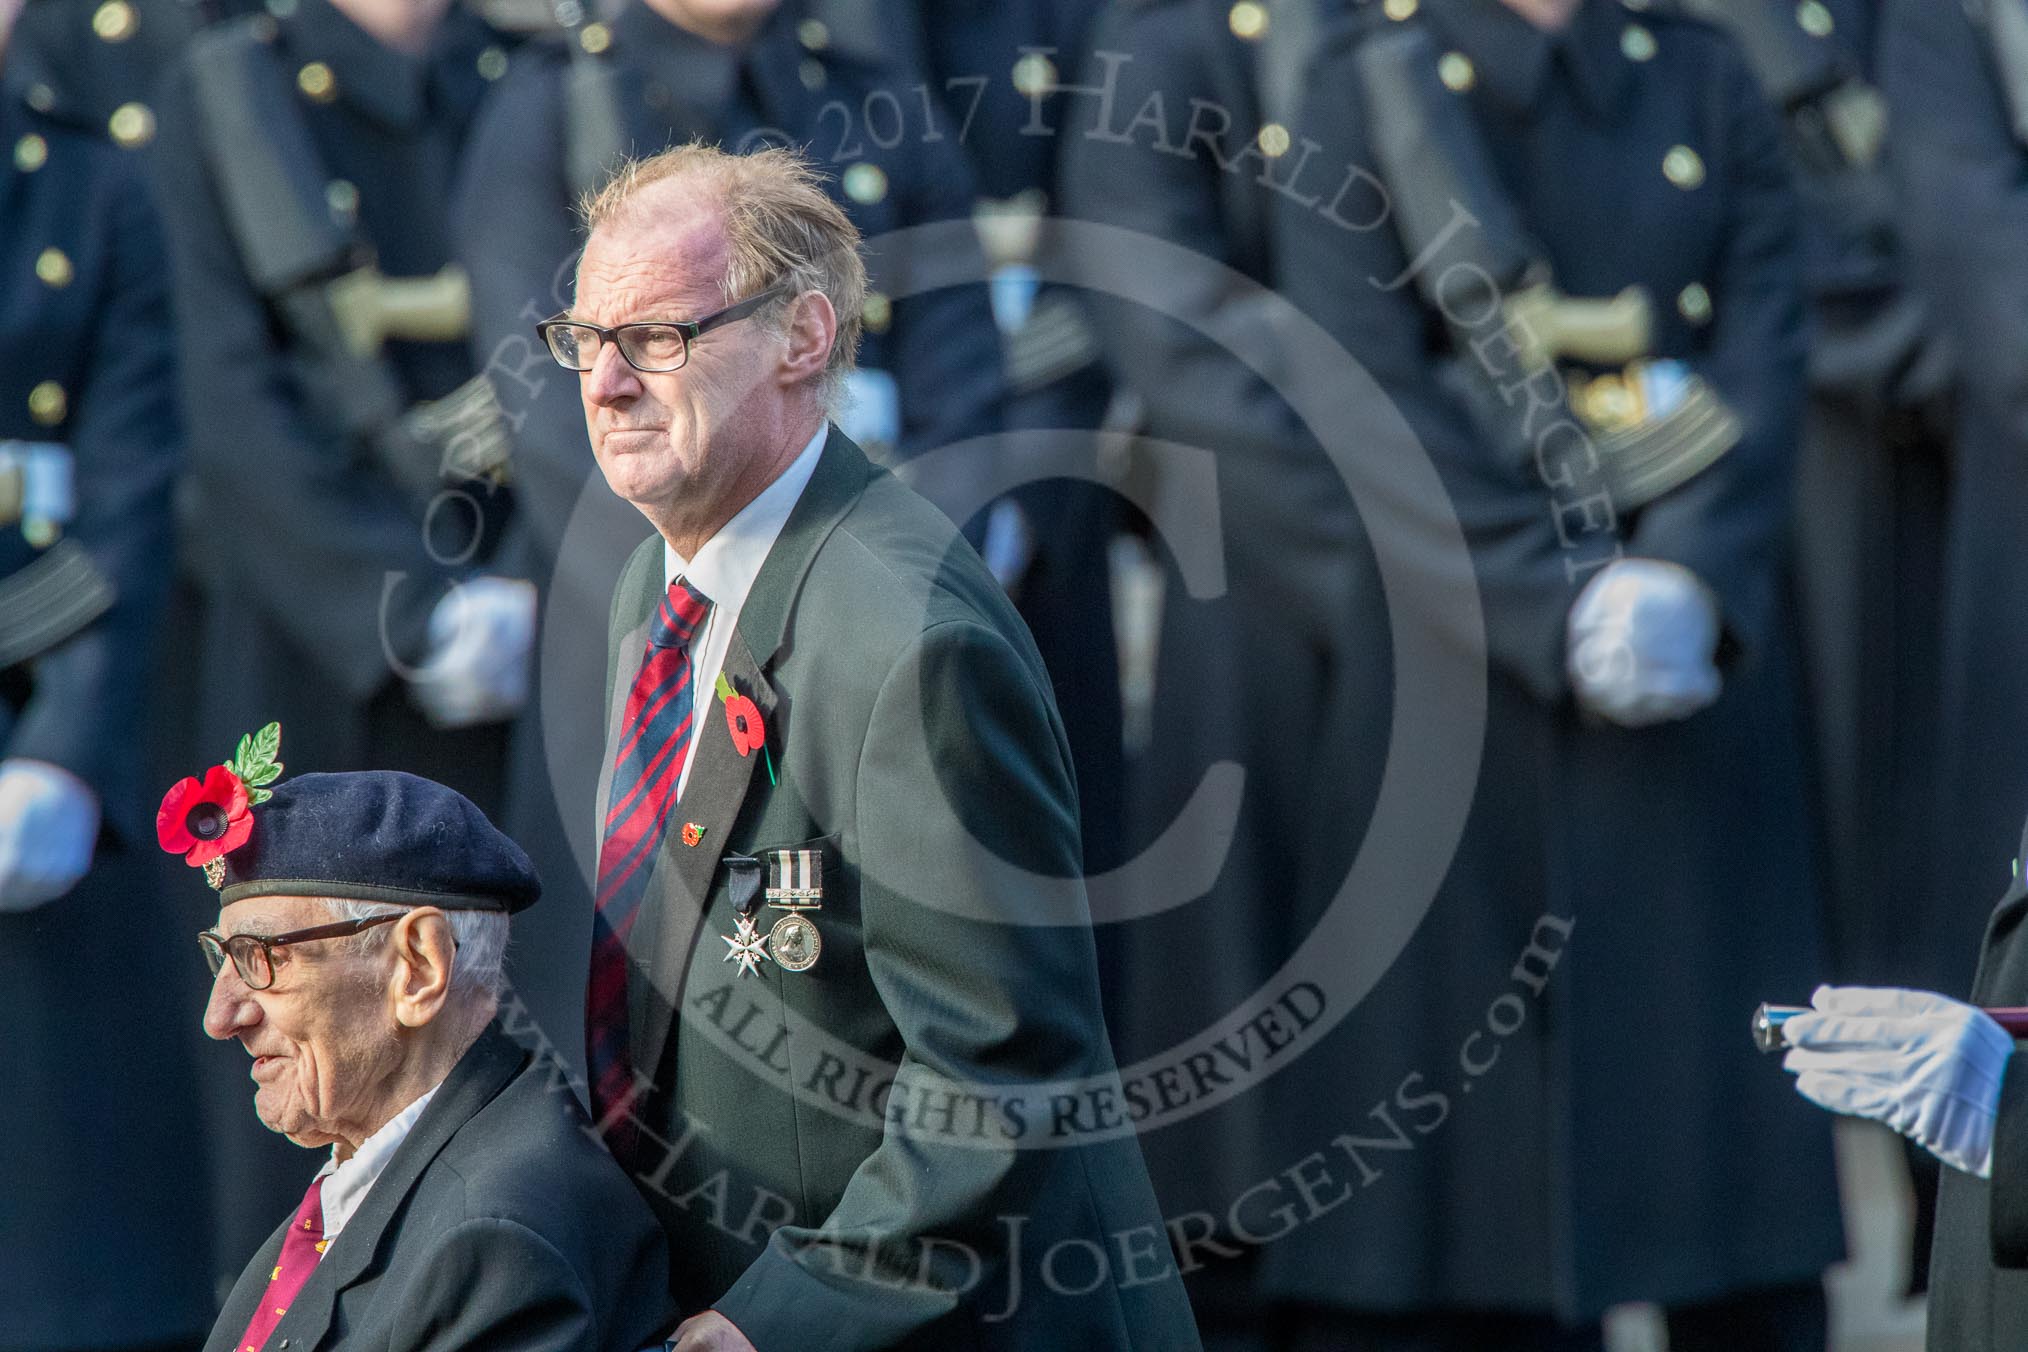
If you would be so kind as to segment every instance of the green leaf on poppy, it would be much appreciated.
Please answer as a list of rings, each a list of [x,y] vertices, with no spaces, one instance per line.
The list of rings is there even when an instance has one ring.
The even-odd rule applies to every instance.
[[[722,700],[731,700],[737,694],[722,671],[718,675],[716,681],[716,692]]]
[[[271,722],[257,732],[241,737],[234,761],[230,767],[248,788],[250,803],[264,802],[270,795],[258,787],[271,783],[281,775],[284,766],[275,758],[279,752],[280,732],[279,722]]]
[[[248,792],[248,800],[250,806],[263,803],[273,796],[270,790],[249,787]]]

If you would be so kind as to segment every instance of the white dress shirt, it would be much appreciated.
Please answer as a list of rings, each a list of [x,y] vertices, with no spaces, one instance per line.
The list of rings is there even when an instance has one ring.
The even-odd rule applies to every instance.
[[[317,1175],[325,1181],[320,1194],[324,1241],[328,1245],[351,1219],[440,1086],[424,1093],[366,1139],[352,1156],[340,1163],[335,1144],[331,1157]]]
[[[823,423],[794,461],[769,485],[697,550],[696,556],[687,562],[665,543],[665,585],[681,576],[711,600],[710,610],[691,639],[688,650],[692,665],[692,733],[677,784],[678,798],[683,793],[702,736],[719,718],[715,686],[745,601],[774,544],[813,473],[829,430]]]

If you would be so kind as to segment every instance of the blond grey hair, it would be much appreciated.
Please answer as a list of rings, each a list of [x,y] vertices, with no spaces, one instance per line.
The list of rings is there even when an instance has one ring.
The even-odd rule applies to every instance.
[[[641,208],[640,194],[656,185],[682,180],[715,197],[722,215],[729,262],[718,286],[727,306],[774,286],[786,286],[788,292],[755,316],[783,333],[793,299],[812,290],[826,295],[837,317],[837,329],[818,391],[828,411],[839,402],[846,374],[855,366],[868,284],[857,227],[823,188],[824,174],[810,158],[795,150],[772,147],[737,155],[695,140],[648,157],[623,161],[604,186],[586,195],[578,207],[588,236]]]

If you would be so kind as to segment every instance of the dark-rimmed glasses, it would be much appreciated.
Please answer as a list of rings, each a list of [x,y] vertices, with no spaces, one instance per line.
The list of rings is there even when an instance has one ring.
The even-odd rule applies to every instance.
[[[211,974],[215,978],[229,955],[240,978],[251,990],[266,990],[274,981],[274,950],[288,945],[354,935],[374,926],[401,918],[406,912],[396,912],[327,924],[272,936],[263,936],[243,933],[227,937],[212,931],[200,932],[197,937],[208,963]]]
[[[763,305],[790,290],[785,286],[776,286],[695,321],[642,321],[608,328],[559,316],[540,322],[535,329],[558,364],[577,373],[593,369],[603,343],[614,343],[628,364],[642,373],[665,373],[681,369],[687,362],[690,343],[707,331],[748,316]]]

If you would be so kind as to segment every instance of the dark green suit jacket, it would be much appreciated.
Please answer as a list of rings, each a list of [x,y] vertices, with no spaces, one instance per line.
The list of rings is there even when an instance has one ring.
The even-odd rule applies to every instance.
[[[1052,1131],[1047,1085],[1084,1086],[1113,1074],[1081,881],[1075,781],[1048,679],[1029,635],[987,570],[947,520],[833,429],[812,476],[747,598],[723,670],[733,690],[755,701],[766,728],[766,751],[741,756],[715,701],[628,945],[632,1065],[654,1079],[634,1114],[646,1137],[636,1177],[670,1234],[674,1293],[686,1312],[715,1306],[763,1352],[921,1347],[1196,1348],[1198,1339],[1132,1133],[1086,1143]],[[730,944],[743,900],[762,934],[783,918],[761,876],[784,849],[817,850],[819,957],[806,971],[765,960],[744,976]],[[632,556],[616,591],[610,634],[608,750],[664,584],[663,543],[652,537]]]

